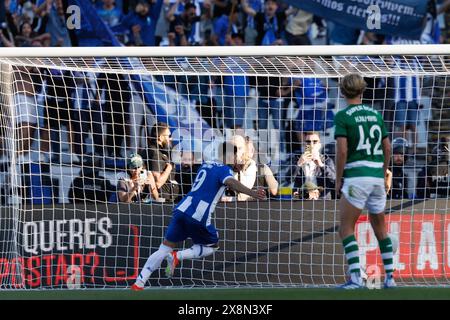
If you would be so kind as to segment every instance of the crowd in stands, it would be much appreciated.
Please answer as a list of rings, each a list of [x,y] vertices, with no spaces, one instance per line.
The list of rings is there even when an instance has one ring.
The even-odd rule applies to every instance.
[[[179,46],[228,45],[310,45],[318,38],[323,38],[326,44],[365,44],[398,43],[405,40],[399,37],[390,36],[386,37],[375,33],[365,32],[323,19],[310,13],[289,5],[282,1],[270,0],[90,0],[92,8],[123,44],[131,46]],[[29,47],[34,46],[94,46],[102,44],[92,27],[67,28],[66,0],[5,0],[0,18],[2,31],[0,37],[3,46]],[[448,41],[440,38],[440,33],[436,32],[434,24],[438,15],[444,13],[450,6],[448,0],[429,0],[429,11],[431,23],[421,41],[436,42]],[[446,29],[441,23],[440,28]]]
[[[183,149],[179,163],[174,163],[171,157],[171,130],[161,122],[150,126],[144,111],[144,102],[134,94],[127,76],[118,74],[92,74],[85,72],[62,71],[49,68],[39,70],[22,67],[15,70],[17,93],[14,97],[18,118],[19,136],[22,142],[18,147],[19,159],[31,151],[34,138],[38,136],[38,149],[49,162],[61,163],[61,133],[66,127],[73,163],[84,160],[87,136],[92,135],[91,158],[126,158],[126,171],[118,180],[117,187],[107,185],[98,178],[99,170],[82,169],[81,177],[89,177],[89,181],[75,179],[69,193],[70,199],[110,199],[115,190],[119,202],[150,201],[176,202],[189,191],[199,164],[193,151]],[[175,76],[164,83],[182,95],[197,96],[196,103],[200,114],[211,127],[225,129],[274,129],[279,131],[280,152],[287,155],[287,177],[271,170],[270,161],[261,161],[258,142],[243,134],[233,136],[232,141],[240,150],[243,163],[242,169],[234,174],[248,188],[265,188],[268,197],[279,197],[280,185],[292,185],[294,196],[303,199],[334,199],[335,169],[332,153],[326,152],[321,140],[324,131],[332,126],[333,107],[328,99],[331,87],[329,79],[307,78],[229,76],[217,77]],[[346,44],[402,44],[407,39],[370,33],[344,26],[275,0],[91,0],[92,7],[121,43],[128,46],[208,46]],[[106,45],[91,27],[67,28],[67,0],[4,0],[0,9],[0,46],[8,47],[93,46]],[[403,169],[409,157],[415,154],[417,124],[421,92],[424,80],[413,76],[367,79],[369,85],[364,101],[385,111],[384,117],[389,125],[396,124],[399,128],[389,127],[390,132],[396,132],[393,151],[393,199],[407,198],[408,183]],[[421,42],[426,43],[443,43],[449,41],[440,30],[446,28],[437,17],[450,9],[450,1],[438,1],[439,7],[430,0],[429,18]],[[443,182],[426,180],[439,174],[424,171],[420,173],[418,185],[425,191],[431,184]],[[250,95],[256,98],[255,122],[249,124],[246,117]],[[435,150],[437,163],[448,161],[448,149],[442,144]],[[145,148],[129,139],[142,131],[141,126],[145,128]],[[249,200],[247,195],[227,193],[222,200]],[[240,68],[239,59],[222,60],[228,69]],[[291,122],[286,120],[289,105],[295,105],[296,115]],[[37,113],[36,96],[41,97],[42,113]],[[107,193],[103,196],[95,195],[95,185]],[[129,149],[123,145],[137,150],[130,155]],[[418,193],[418,197],[433,196]],[[85,188],[92,196],[83,194]]]

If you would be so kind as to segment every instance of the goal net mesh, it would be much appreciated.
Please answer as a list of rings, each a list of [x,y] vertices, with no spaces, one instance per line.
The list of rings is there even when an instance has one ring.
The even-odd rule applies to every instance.
[[[4,288],[123,288],[131,285],[150,254],[160,246],[174,206],[195,182],[195,173],[202,161],[214,160],[219,142],[233,141],[246,162],[245,168],[235,176],[250,188],[266,188],[268,201],[258,201],[228,192],[219,201],[212,220],[218,231],[220,249],[213,255],[201,260],[183,261],[172,279],[165,278],[163,271],[156,271],[149,280],[152,286],[208,287],[249,286],[332,286],[345,281],[346,267],[341,242],[337,233],[339,219],[335,194],[335,152],[333,119],[336,112],[347,106],[339,90],[339,80],[348,73],[361,73],[368,85],[362,101],[382,114],[393,145],[391,168],[394,176],[386,207],[388,229],[399,241],[394,260],[396,281],[401,285],[448,286],[450,273],[450,215],[448,203],[449,178],[450,92],[450,57],[441,55],[404,56],[260,56],[234,57],[144,57],[0,58],[0,186],[1,194],[0,237],[0,286]],[[360,261],[371,281],[384,272],[376,240],[365,211],[355,229],[360,249]],[[318,160],[299,165],[299,158],[310,151]],[[139,183],[137,196],[128,197]],[[189,239],[178,248],[191,247]],[[157,194],[153,193],[151,180],[155,183]]]

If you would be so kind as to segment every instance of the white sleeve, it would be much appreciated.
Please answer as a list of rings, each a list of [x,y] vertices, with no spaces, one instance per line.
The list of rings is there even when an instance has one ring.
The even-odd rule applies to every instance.
[[[257,173],[257,168],[256,164],[254,160],[251,160],[251,164],[247,167],[245,171],[241,171],[240,174],[240,182],[245,186],[250,189],[252,189],[256,181]],[[238,195],[238,199],[239,201],[243,201],[247,200],[250,196],[241,193],[239,194]]]

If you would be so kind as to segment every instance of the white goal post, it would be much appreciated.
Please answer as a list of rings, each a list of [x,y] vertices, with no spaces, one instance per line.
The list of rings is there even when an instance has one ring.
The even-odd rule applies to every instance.
[[[0,57],[28,58],[37,57],[132,57],[203,57],[238,56],[329,56],[331,47],[332,49],[331,55],[337,56],[354,55],[360,56],[367,55],[448,55],[450,45],[446,44],[427,45],[415,44],[413,45],[336,45],[331,46],[327,45],[301,46],[213,46],[159,47],[57,47],[50,48],[46,47],[39,47],[33,48],[31,53],[29,48],[2,48]]]
[[[218,143],[227,140],[233,141],[246,161],[245,170],[235,176],[251,188],[265,187],[270,200],[257,201],[227,192],[218,204],[212,219],[218,231],[220,248],[214,255],[198,261],[183,261],[173,278],[166,279],[163,272],[155,272],[150,279],[151,286],[200,287],[273,287],[334,286],[345,281],[346,266],[338,230],[337,200],[334,194],[334,113],[346,107],[339,88],[339,80],[348,73],[360,73],[368,83],[363,102],[382,112],[394,149],[391,162],[394,173],[393,187],[386,205],[388,230],[400,240],[394,260],[398,285],[448,286],[450,277],[450,209],[449,205],[450,173],[450,45],[372,46],[162,47],[32,48],[0,48],[0,289],[123,288],[131,285],[150,254],[159,248],[174,205],[193,183],[196,168],[202,161],[214,159]],[[383,272],[376,239],[364,214],[357,223],[356,233],[360,249],[360,261],[372,280]],[[324,166],[298,166],[308,140],[320,139],[317,150]],[[171,149],[155,142],[165,123],[173,139]],[[142,184],[136,197],[127,196],[137,178]],[[173,163],[173,169],[161,183],[165,162]],[[134,177],[131,169],[136,165],[147,178]],[[155,148],[164,153],[163,159],[151,160]],[[153,182],[158,190],[156,197],[148,188]]]

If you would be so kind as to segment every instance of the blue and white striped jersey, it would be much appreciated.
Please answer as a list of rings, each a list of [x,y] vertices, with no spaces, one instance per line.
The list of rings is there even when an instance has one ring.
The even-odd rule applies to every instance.
[[[414,101],[418,102],[420,100],[421,82],[421,77],[415,75],[411,76],[401,76],[395,77],[395,102],[409,102]],[[427,14],[427,20],[426,25],[420,39],[418,40],[405,39],[398,36],[389,36],[385,38],[386,44],[402,45],[427,44],[439,43],[440,34],[439,29],[439,25],[437,21],[433,19],[430,14]],[[410,58],[406,59],[405,57],[396,57],[395,60],[396,68],[403,70],[415,70],[419,73],[423,68],[421,64],[420,57]]]
[[[395,84],[395,102],[409,102],[413,101],[418,102],[420,99],[420,95],[421,81],[419,76],[397,76],[394,78]]]
[[[224,192],[225,188],[224,182],[228,179],[233,178],[233,173],[230,167],[225,165],[213,162],[205,162],[199,169],[195,180],[193,183],[191,190],[179,203],[174,210],[180,211],[208,227],[211,223],[211,214],[214,210],[217,203],[220,199]]]

